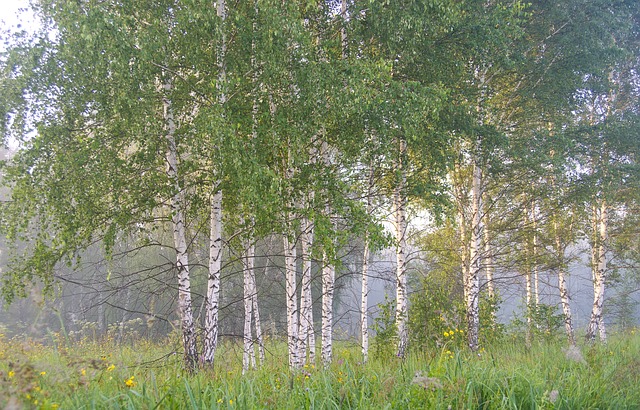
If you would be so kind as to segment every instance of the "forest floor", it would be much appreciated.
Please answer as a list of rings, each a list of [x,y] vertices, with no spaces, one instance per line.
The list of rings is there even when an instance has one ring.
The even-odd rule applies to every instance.
[[[71,341],[57,334],[43,342],[21,337],[8,338],[0,334],[0,408],[9,409],[37,408],[52,409],[126,408],[131,409],[246,409],[263,408],[286,409],[384,408],[395,409],[611,409],[640,409],[640,331],[631,330],[611,335],[608,344],[581,344],[578,350],[567,350],[561,341],[538,341],[526,349],[520,339],[506,337],[476,354],[450,346],[414,351],[405,361],[395,357],[373,357],[363,365],[357,344],[342,342],[334,346],[335,361],[327,368],[308,365],[293,373],[288,369],[284,342],[268,341],[265,364],[242,375],[242,345],[226,341],[219,350],[214,368],[188,375],[182,369],[177,338],[153,341],[142,339],[119,344],[108,338],[100,341]]]

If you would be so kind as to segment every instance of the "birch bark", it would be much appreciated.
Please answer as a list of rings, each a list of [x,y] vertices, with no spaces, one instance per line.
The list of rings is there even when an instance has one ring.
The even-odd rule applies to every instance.
[[[362,268],[361,291],[361,305],[360,309],[361,323],[361,349],[363,357],[363,363],[367,363],[368,359],[369,342],[368,327],[368,295],[369,291],[368,276],[368,271],[370,254],[369,239],[369,233],[365,231]]]
[[[487,285],[487,290],[489,298],[494,302],[496,296],[494,279],[493,252],[491,245],[491,234],[489,230],[489,213],[485,209],[483,216],[483,228],[484,262],[483,266]],[[493,312],[492,318],[495,322],[495,312]],[[486,209],[486,199],[483,203],[483,205]]]
[[[300,352],[305,362],[315,363],[315,339],[313,325],[313,319],[311,279],[311,249],[313,241],[313,226],[307,217],[302,218],[301,235],[301,241],[302,263],[303,261],[301,282],[300,319],[299,335],[300,341]]]
[[[332,360],[332,339],[333,317],[333,308],[332,310],[335,276],[335,270],[329,258],[328,253],[324,250],[323,259],[322,286],[323,297],[322,298],[322,323],[321,327],[322,347],[322,359],[324,366],[328,366]]]
[[[254,344],[254,338],[252,334],[252,323],[254,316],[253,291],[254,292],[252,277],[254,276],[254,257],[255,249],[251,239],[245,241],[243,263],[243,292],[244,316],[243,373],[247,371],[250,367],[256,368],[256,360]]]
[[[467,196],[464,187],[464,179],[461,167],[460,160],[457,160],[454,165],[454,171],[453,178],[454,184],[453,188],[456,201],[458,222],[459,248],[461,269],[463,285],[463,295],[465,302],[468,300],[469,288],[467,285],[470,274],[469,245],[467,226],[466,209],[466,200]]]
[[[534,199],[531,206],[531,213],[532,235],[532,246],[531,251],[533,278],[534,304],[534,308],[537,310],[540,303],[539,288],[539,275],[538,258],[537,254],[538,250],[538,243],[537,220],[537,212],[536,203]],[[533,185],[532,187],[532,192],[535,192]]]
[[[527,325],[525,339],[526,346],[530,346],[532,341],[533,311],[533,297],[532,262],[530,237],[527,235],[525,239],[525,260],[524,267],[525,271],[526,293],[525,299],[526,305],[526,313]],[[531,224],[528,208],[524,213],[524,221],[523,225],[526,232]],[[524,198],[525,202],[527,198],[525,194]]]
[[[494,260],[491,239],[491,235],[489,227],[489,215],[487,195],[486,190],[483,194],[483,214],[482,218],[483,230],[483,245],[484,249],[483,260],[484,258],[483,267],[485,277],[488,297],[492,306],[490,319],[492,328],[495,328],[497,321],[497,297],[495,289],[494,274]]]
[[[596,201],[593,206],[593,225],[592,262],[592,270],[594,293],[594,299],[589,324],[588,324],[586,336],[587,340],[593,341],[598,331],[601,342],[606,342],[607,336],[603,316],[603,308],[607,265],[605,244],[606,245],[608,231],[608,212],[606,200],[602,199],[600,201]]]
[[[290,239],[290,230],[289,227],[283,236],[285,263],[285,279],[287,306],[287,317],[289,364],[291,368],[297,368],[301,365],[300,360],[298,326],[298,313],[296,289],[296,247],[295,240]]]
[[[330,259],[330,255],[327,249],[323,249],[322,287],[322,320],[321,327],[322,349],[322,360],[324,366],[328,366],[332,360],[332,341],[333,319],[333,303],[335,276],[335,267]],[[322,150],[323,160],[326,167],[331,167],[331,156],[330,149],[327,143],[322,141]],[[332,219],[332,210],[328,200],[325,207],[325,214],[327,218]]]
[[[255,143],[258,136],[258,90],[259,86],[258,81],[259,68],[256,59],[256,44],[255,40],[257,36],[257,21],[259,16],[258,1],[254,0],[254,20],[252,24],[252,39],[251,48],[252,52],[251,57],[251,65],[253,72],[252,83],[254,95],[251,114],[252,116],[252,137]],[[257,285],[254,266],[252,266],[251,273],[249,277],[249,281],[252,309],[255,323],[256,339],[258,346],[260,364],[264,363],[265,356],[264,343],[262,333],[261,323],[258,305]],[[254,230],[255,221],[252,218],[252,239],[250,252],[253,259],[255,256],[255,245],[253,241],[255,239]]]
[[[265,359],[265,350],[259,310],[258,305],[258,296],[256,279],[255,274],[255,265],[250,278],[251,295],[255,325],[256,338],[258,345],[258,349],[260,361],[260,364],[263,364]],[[255,245],[251,245],[253,246],[252,253],[255,257]]]
[[[361,286],[361,306],[360,310],[361,316],[361,346],[363,357],[363,361],[365,364],[368,360],[369,341],[368,326],[368,302],[369,286],[368,282],[369,274],[370,242],[370,235],[368,229],[365,231],[363,251],[362,273]],[[370,216],[373,212],[372,199],[372,193],[374,182],[374,169],[373,164],[370,164],[369,177],[367,192],[367,212]]]
[[[171,82],[163,84],[163,116],[165,123],[165,128],[167,144],[167,151],[166,156],[168,165],[167,176],[172,182],[175,193],[172,197],[170,202],[172,218],[174,244],[176,251],[176,264],[178,283],[178,310],[181,321],[181,326],[184,351],[184,359],[187,370],[191,372],[195,370],[197,359],[196,339],[192,309],[188,252],[184,211],[185,198],[183,189],[180,183],[178,168],[178,156],[175,135],[176,127],[171,102],[167,95],[172,88]]]
[[[397,356],[405,358],[408,342],[408,313],[407,290],[406,265],[406,232],[407,228],[406,217],[406,206],[407,200],[405,191],[406,179],[406,172],[403,159],[406,151],[406,142],[400,138],[399,143],[399,157],[396,164],[397,179],[393,194],[394,204],[394,208],[396,244],[396,315],[395,320],[398,336]]]
[[[213,364],[218,338],[218,327],[219,305],[220,283],[221,258],[222,246],[222,192],[218,190],[214,194],[211,200],[210,231],[209,268],[209,272],[207,284],[207,293],[205,307],[205,320],[203,358],[203,363],[211,365]]]
[[[558,265],[558,280],[560,296],[564,319],[565,329],[568,341],[570,345],[576,345],[572,320],[572,315],[570,305],[570,299],[567,286],[565,266],[564,262],[565,258],[564,254],[565,252],[560,235],[558,221],[554,219],[553,223],[554,237],[554,243],[556,262]]]
[[[209,273],[207,285],[206,307],[204,337],[204,345],[202,357],[203,363],[210,365],[213,364],[218,338],[218,323],[222,240],[222,201],[223,197],[216,180],[212,189],[210,216],[210,232]],[[218,95],[218,103],[223,114],[226,101],[225,87],[226,83],[226,31],[225,24],[227,12],[225,0],[217,0],[217,15],[221,20],[221,36],[216,53],[218,72],[218,80],[216,84]]]
[[[478,350],[479,314],[479,276],[482,265],[481,249],[482,235],[481,215],[482,205],[482,173],[477,154],[473,161],[472,180],[472,220],[470,244],[470,260],[469,275],[465,282],[466,294],[467,338],[469,348],[473,351]],[[480,140],[477,141],[477,150],[479,153]]]

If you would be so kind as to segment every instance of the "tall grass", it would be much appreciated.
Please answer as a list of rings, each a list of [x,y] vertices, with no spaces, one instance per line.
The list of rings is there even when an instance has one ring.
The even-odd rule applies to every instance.
[[[392,357],[377,358],[366,364],[362,363],[356,346],[346,343],[335,347],[336,358],[327,369],[309,365],[293,373],[287,367],[285,343],[270,341],[267,362],[258,369],[241,374],[241,345],[229,342],[222,344],[214,367],[189,376],[182,370],[180,354],[174,354],[177,345],[173,339],[156,342],[144,340],[120,346],[111,340],[70,342],[66,338],[53,337],[47,345],[27,339],[0,339],[0,408],[82,409],[154,409],[158,408],[193,409],[334,409],[338,408],[383,409],[431,408],[436,409],[609,409],[640,408],[640,336],[635,332],[613,335],[607,345],[581,345],[583,360],[567,357],[560,342],[541,342],[526,348],[517,340],[502,340],[476,354],[466,351],[450,351],[446,346],[438,350],[414,351],[405,361]],[[424,380],[415,377],[418,371]]]

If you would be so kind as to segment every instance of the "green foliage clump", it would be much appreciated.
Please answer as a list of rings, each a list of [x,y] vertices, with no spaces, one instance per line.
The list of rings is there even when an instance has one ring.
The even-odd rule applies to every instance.
[[[462,292],[453,276],[437,271],[432,271],[420,281],[420,289],[412,294],[409,315],[409,323],[412,346],[419,350],[427,348],[437,348],[445,346],[460,349],[466,347],[467,341],[466,336],[465,309]],[[479,304],[480,310],[480,339],[482,344],[487,345],[499,340],[504,333],[504,325],[495,322],[495,315],[499,306],[499,301],[497,297],[491,298],[482,293]]]
[[[385,301],[378,305],[379,310],[378,315],[374,320],[372,327],[374,334],[371,351],[373,358],[377,360],[387,360],[394,356],[397,344],[397,328],[395,320],[395,300],[391,299],[388,295],[385,295]]]
[[[561,328],[564,326],[564,316],[562,312],[558,312],[558,306],[540,303],[536,305],[532,304],[525,311],[522,317],[515,316],[509,326],[511,335],[528,335],[534,339],[541,339],[550,342],[563,339]]]
[[[465,343],[464,328],[464,306],[462,297],[453,278],[435,270],[421,280],[419,290],[411,295],[409,318],[409,323],[412,346],[419,349],[440,347],[446,345],[453,347],[463,347]]]

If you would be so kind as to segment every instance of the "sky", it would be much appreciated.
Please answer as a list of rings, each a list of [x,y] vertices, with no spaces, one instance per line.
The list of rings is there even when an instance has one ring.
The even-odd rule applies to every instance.
[[[28,8],[28,0],[0,0],[1,7],[0,8],[0,21],[2,21],[1,26],[3,30],[11,28],[16,29],[17,24],[21,23],[23,29],[33,24],[31,22],[32,19],[28,12],[20,17],[18,15],[19,8]]]

